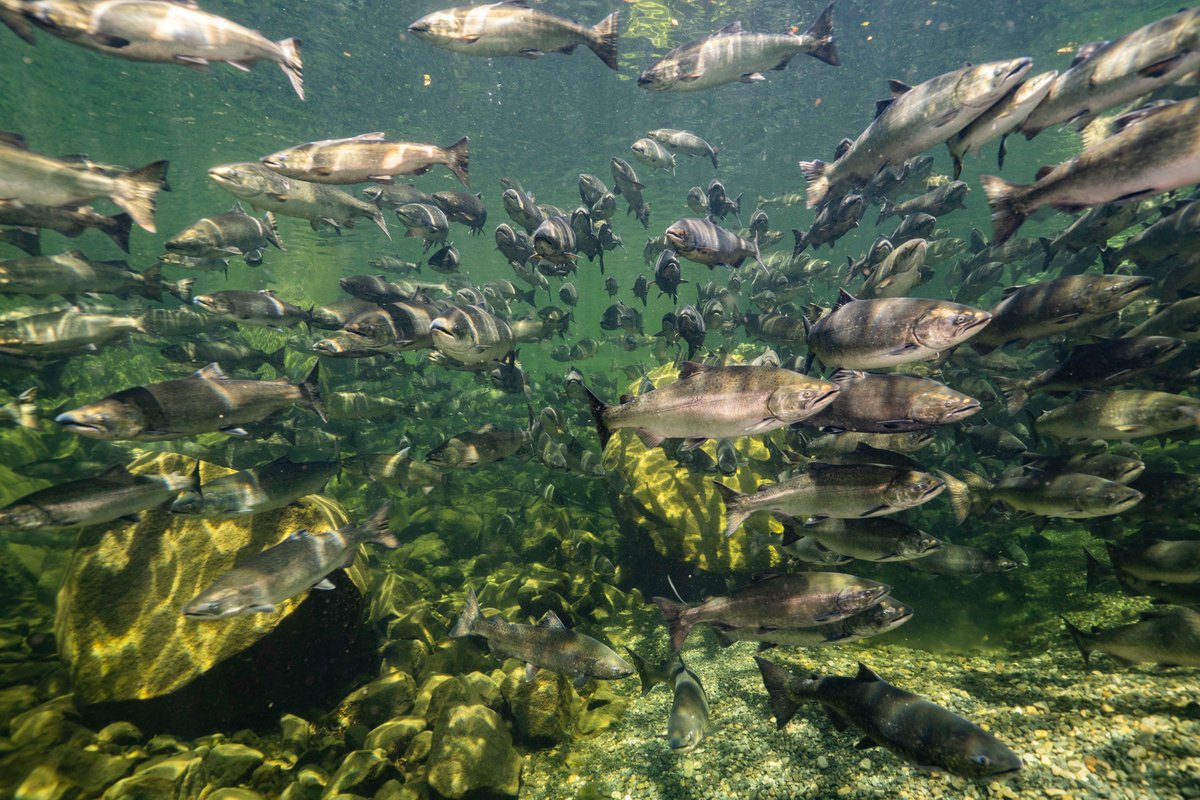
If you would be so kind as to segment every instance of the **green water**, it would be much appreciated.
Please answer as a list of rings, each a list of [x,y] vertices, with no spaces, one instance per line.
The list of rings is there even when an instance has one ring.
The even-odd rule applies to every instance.
[[[256,159],[294,144],[383,130],[390,139],[446,145],[469,135],[471,191],[484,193],[489,223],[478,238],[452,223],[450,238],[461,253],[463,282],[478,286],[503,277],[526,289],[495,249],[492,230],[506,219],[499,178],[514,176],[541,202],[575,209],[579,172],[593,173],[611,187],[610,157],[624,158],[638,171],[652,212],[648,231],[619,204],[614,224],[626,247],[604,255],[621,293],[610,299],[597,263],[579,260],[575,322],[566,338],[519,345],[532,411],[556,407],[584,448],[600,453],[585,402],[563,393],[566,364],[550,359],[551,348],[589,336],[603,343],[597,357],[575,364],[606,402],[630,390],[634,368],[661,369],[647,345],[627,353],[598,323],[604,309],[618,299],[642,311],[647,335],[676,307],[652,285],[646,308],[630,294],[637,274],[654,277],[641,248],[687,211],[686,190],[719,177],[748,220],[759,198],[805,191],[796,161],[832,157],[837,141],[863,131],[890,78],[914,84],[966,64],[1030,55],[1034,71],[1065,68],[1078,45],[1118,36],[1177,10],[1172,3],[838,0],[834,30],[843,67],[835,69],[802,55],[757,85],[737,83],[702,92],[655,93],[637,87],[638,72],[670,49],[737,20],[756,33],[805,29],[819,11],[818,5],[770,2],[568,2],[537,6],[590,25],[620,10],[619,70],[613,73],[585,48],[536,60],[472,58],[433,47],[407,34],[407,25],[440,5],[336,0],[263,4],[210,0],[203,7],[275,38],[302,38],[306,102],[298,100],[277,66],[263,61],[246,73],[218,64],[204,72],[106,57],[39,32],[35,48],[0,30],[0,130],[18,131],[41,154],[85,153],[96,161],[134,166],[167,158],[171,191],[158,196],[155,235],[135,228],[128,256],[94,230],[75,240],[44,232],[43,253],[80,248],[93,260],[122,259],[141,271],[163,252],[163,241],[202,217],[227,211],[234,199],[205,175],[214,165]],[[604,479],[550,468],[527,452],[476,469],[454,471],[443,489],[391,488],[347,467],[325,490],[357,520],[390,498],[400,550],[360,556],[358,582],[336,581],[348,611],[312,592],[313,619],[353,619],[307,667],[286,665],[302,648],[254,651],[245,664],[274,659],[271,702],[258,702],[229,667],[205,687],[213,702],[182,693],[140,708],[123,695],[92,709],[70,699],[78,661],[63,641],[63,609],[122,602],[120,585],[99,599],[57,593],[73,555],[121,529],[0,538],[0,797],[207,797],[220,784],[215,769],[170,783],[110,788],[165,754],[147,742],[97,744],[94,732],[117,720],[135,720],[146,735],[177,735],[186,755],[208,734],[231,738],[241,728],[269,760],[288,750],[277,734],[281,712],[303,716],[322,743],[299,748],[258,777],[243,774],[222,785],[249,787],[263,796],[318,797],[322,787],[297,788],[305,765],[333,774],[382,720],[338,705],[356,687],[400,669],[427,695],[438,680],[491,673],[505,662],[471,643],[446,639],[469,585],[513,622],[531,622],[552,609],[572,628],[661,659],[667,638],[650,597],[678,592],[689,602],[727,592],[778,558],[759,553],[720,567],[677,558],[663,536],[692,501],[666,498],[666,524],[651,525],[631,514],[619,456],[608,455]],[[42,374],[0,365],[3,401],[36,384],[41,422],[35,430],[0,427],[0,506],[46,486],[163,450],[242,470],[288,454],[297,460],[393,453],[406,445],[419,458],[447,437],[485,424],[524,427],[530,414],[522,398],[502,398],[473,377],[424,364],[425,352],[372,363],[322,359],[322,392],[359,391],[407,403],[404,413],[320,422],[312,413],[290,411],[271,438],[232,439],[216,434],[150,445],[80,439],[50,422],[54,415],[124,388],[185,375],[161,356],[162,337],[137,335]],[[886,582],[916,610],[911,622],[878,640],[907,665],[970,657],[1019,665],[1053,650],[1074,672],[1053,677],[1066,685],[1087,678],[1058,615],[1105,626],[1133,620],[1149,600],[1124,596],[1110,580],[1099,593],[1085,593],[1083,552],[1165,523],[1192,531],[1191,510],[1103,522],[1043,521],[995,510],[956,526],[944,496],[903,518],[947,540],[1002,552],[1020,543],[1031,563],[1013,572],[970,579],[922,575],[895,565],[851,563],[845,570]],[[286,251],[269,250],[260,268],[232,259],[228,274],[172,271],[170,278],[196,277],[195,290],[269,289],[303,309],[345,298],[337,279],[370,271],[366,261],[385,254],[416,262],[422,248],[387,210],[391,241],[366,219],[339,236],[288,216],[278,220]],[[525,736],[513,700],[462,690],[461,702],[497,708],[533,778],[551,763],[587,771],[594,749],[618,750],[641,706],[633,679],[573,693],[570,731],[558,737]],[[649,130],[664,127],[692,130],[720,149],[720,169],[680,154],[675,176],[638,164],[629,147]],[[739,731],[774,729],[760,685],[730,680],[724,717],[696,753],[718,760]],[[384,754],[380,773],[337,796],[433,796],[421,749]],[[1018,182],[1079,152],[1079,134],[1053,129],[1031,142],[1012,136],[1003,175]],[[1149,791],[1132,779],[1107,782],[1114,797],[1196,796],[1196,747],[1155,740],[1145,745],[1149,758],[1177,759],[1185,765]],[[997,172],[993,142],[966,163],[967,207],[938,221],[951,237],[992,230],[978,175]],[[997,474],[1018,459],[978,454],[947,425],[917,458],[929,467]],[[302,327],[286,332],[244,328],[228,336],[269,352],[286,346],[286,374],[299,381],[315,358],[308,347],[324,333]],[[1195,734],[1194,674],[1185,669],[1154,675],[1138,667],[1149,693],[1162,689],[1164,713]],[[1191,475],[1198,459],[1185,430],[1171,439],[1134,442],[1147,464]],[[815,255],[839,265],[896,227],[870,207],[860,227]],[[166,618],[188,600],[150,565],[136,598]],[[756,674],[746,645],[726,652],[707,639],[688,658],[711,664],[704,680],[723,680],[716,666]],[[771,229],[788,233],[775,250],[791,250],[791,228],[808,229],[814,213],[800,206],[768,209]],[[807,668],[843,674],[872,655],[869,641],[846,657],[805,650]],[[125,759],[104,779],[61,766],[87,748]],[[606,797],[616,786],[595,775],[595,783],[522,790],[522,796]],[[973,423],[992,422],[1029,438],[1030,415],[1009,416],[993,396]],[[710,329],[706,348],[736,350],[751,359],[765,347],[738,329],[725,338]],[[680,304],[695,302],[696,286],[729,276],[685,261]],[[831,305],[841,285],[819,277],[796,304]],[[448,170],[438,167],[412,181],[428,192],[462,188]],[[676,764],[659,756],[630,769],[664,785]],[[950,297],[949,260],[914,295]],[[1063,215],[1028,222],[1020,237],[1052,235],[1070,223]],[[54,701],[83,714],[52,707],[45,727],[9,723]],[[913,772],[890,796],[923,796],[931,777]],[[63,306],[60,298],[7,297],[0,309]],[[137,530],[146,537],[170,527],[171,515],[152,510]],[[1012,785],[1021,796],[1037,797],[1053,780],[1027,776]],[[848,747],[813,750],[850,765],[860,757]],[[535,305],[562,305],[555,278]],[[1026,359],[1028,370],[1054,363],[1047,348]],[[106,307],[136,310],[151,304],[104,297]],[[933,174],[950,174],[950,156],[938,147]],[[743,459],[743,468],[773,480],[764,462]],[[972,684],[972,694],[986,706],[992,686]],[[895,758],[872,750],[876,764],[898,769]],[[660,796],[711,796],[688,786]],[[999,298],[1000,284],[974,305],[987,308]],[[1117,707],[1113,713],[1139,718],[1150,711]],[[408,702],[393,717],[420,717]],[[239,550],[213,533],[214,549]],[[246,705],[223,722],[220,707]],[[1003,710],[1017,702],[1006,695],[991,706]],[[744,288],[739,309],[755,310]],[[22,253],[0,244],[0,258]]]

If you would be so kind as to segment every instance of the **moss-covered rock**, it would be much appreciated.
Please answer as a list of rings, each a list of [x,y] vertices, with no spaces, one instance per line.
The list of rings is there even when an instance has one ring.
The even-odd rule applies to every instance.
[[[432,747],[428,760],[428,781],[430,786],[442,795],[455,800],[477,790],[488,790],[502,795],[517,796],[520,784],[521,759],[513,748],[511,736],[503,719],[494,710],[478,705],[457,705],[446,708],[432,731]]]
[[[551,741],[565,741],[571,738],[576,722],[584,704],[567,677],[547,670],[540,670],[532,680],[526,680],[524,668],[517,668],[508,673],[502,689],[515,723],[516,732],[520,740],[535,744]]]
[[[360,687],[345,698],[334,714],[339,727],[346,728],[352,725],[363,725],[369,730],[389,719],[408,713],[412,709],[416,693],[416,685],[411,675],[398,670]]]

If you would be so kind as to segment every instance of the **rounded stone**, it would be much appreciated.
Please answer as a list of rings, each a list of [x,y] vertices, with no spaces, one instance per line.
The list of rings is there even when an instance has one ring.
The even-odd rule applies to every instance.
[[[341,727],[345,728],[351,725],[361,725],[370,730],[387,720],[407,713],[412,709],[416,693],[416,686],[412,676],[405,672],[395,671],[358,688],[344,699],[335,713],[335,717]]]
[[[494,711],[482,705],[453,705],[445,710],[434,727],[429,758],[428,781],[430,786],[445,797],[456,800],[475,790],[488,790],[503,795],[516,796],[520,787],[521,759],[513,748],[511,736],[503,719]]]

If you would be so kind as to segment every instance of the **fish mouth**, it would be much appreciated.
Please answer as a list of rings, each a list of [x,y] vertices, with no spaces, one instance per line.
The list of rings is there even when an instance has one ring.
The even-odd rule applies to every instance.
[[[1143,276],[1132,280],[1122,293],[1122,297],[1127,297],[1134,294],[1139,294],[1149,288],[1153,283],[1152,279]]]
[[[430,23],[419,20],[408,26],[408,31],[415,34],[430,32],[431,28]]]
[[[66,430],[79,434],[93,434],[98,435],[103,433],[104,429],[100,426],[95,424],[91,424],[77,418],[70,412],[66,412],[55,417],[54,421]]]
[[[962,324],[959,329],[961,334],[980,328],[990,322],[992,316],[990,312],[981,312],[977,317]]]
[[[260,159],[260,163],[269,168],[276,169],[282,167],[282,160],[274,156],[265,156]]]
[[[1009,78],[1016,76],[1032,67],[1033,62],[1031,57],[1023,57],[1016,60],[1013,66],[1008,73]]]
[[[981,410],[981,402],[973,398],[969,403],[964,403],[963,405],[947,414],[945,418],[946,421],[956,421],[972,415]]]

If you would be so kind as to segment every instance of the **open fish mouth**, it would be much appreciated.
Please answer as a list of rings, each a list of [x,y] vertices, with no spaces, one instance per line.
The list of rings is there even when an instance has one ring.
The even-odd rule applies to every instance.
[[[98,434],[103,433],[104,429],[100,426],[95,424],[90,424],[78,419],[68,412],[58,415],[54,421],[60,425],[66,430],[76,433],[84,434],[91,433]]]

